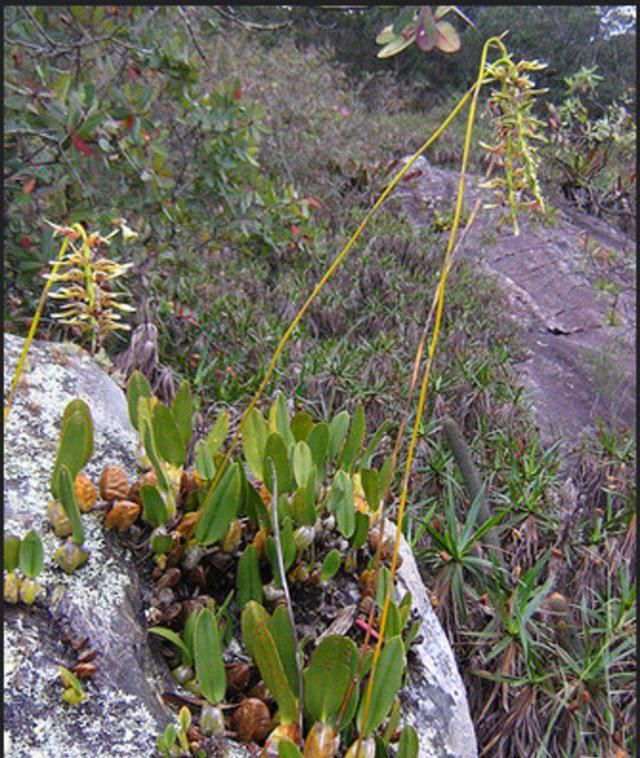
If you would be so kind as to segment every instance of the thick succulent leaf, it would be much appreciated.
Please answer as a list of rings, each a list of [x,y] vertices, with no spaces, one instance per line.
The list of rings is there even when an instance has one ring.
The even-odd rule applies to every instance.
[[[258,623],[261,623],[269,628],[271,619],[268,613],[262,605],[254,601],[248,601],[244,607],[241,614],[241,628],[243,644],[249,655],[254,658],[254,633]]]
[[[263,462],[266,443],[268,436],[268,426],[262,414],[254,407],[249,415],[242,433],[244,455],[251,471],[259,480],[264,480],[263,467]]]
[[[340,467],[348,471],[350,471],[362,444],[366,429],[364,409],[362,403],[359,403],[355,410],[348,438],[339,460]]]
[[[143,519],[154,528],[164,525],[168,520],[169,516],[169,512],[164,499],[158,489],[154,485],[146,484],[140,488],[140,494],[143,506]]]
[[[192,420],[193,414],[193,403],[189,384],[187,380],[184,380],[175,396],[171,405],[171,413],[180,434],[181,439],[184,446],[187,447],[191,439],[193,428],[193,424]]]
[[[267,687],[274,697],[279,708],[282,724],[293,723],[297,717],[297,701],[287,678],[277,647],[269,629],[262,623],[257,621],[252,632],[253,658]]]
[[[34,580],[40,573],[43,567],[44,557],[42,541],[38,533],[32,528],[24,537],[20,546],[19,555],[19,566],[24,575]]]
[[[152,413],[152,422],[154,439],[157,451],[162,458],[173,466],[178,467],[184,464],[186,453],[186,446],[182,439],[181,434],[172,414],[168,407],[159,401],[154,406]]]
[[[293,418],[291,422],[291,431],[296,442],[302,441],[306,440],[315,425],[311,416],[304,412],[298,412]]]
[[[21,538],[15,535],[4,535],[3,552],[3,561],[4,569],[8,572],[13,572],[18,565],[19,561]]]
[[[196,443],[194,460],[196,471],[204,480],[211,481],[215,476],[216,469],[210,449],[205,440],[200,440]]]
[[[331,635],[323,640],[313,652],[309,664],[304,673],[305,710],[311,719],[325,723],[334,723],[340,712],[344,700],[357,669],[358,653],[356,645],[350,638],[336,635]]]
[[[240,495],[240,481],[238,469],[239,463],[234,463],[226,471],[214,491],[209,493],[204,502],[201,509],[201,516],[196,527],[195,538],[201,544],[207,546],[222,538],[231,522],[235,517],[239,507]]]
[[[270,627],[270,631],[275,642],[289,683],[294,694],[298,696],[298,670],[296,664],[296,651],[294,635],[288,613],[286,607],[279,605],[275,609],[271,619]]]
[[[52,473],[50,489],[54,498],[59,499],[59,479],[61,467],[64,465],[68,468],[73,480],[77,474],[84,466],[93,453],[93,424],[88,405],[79,398],[70,402],[63,413],[57,454]]]
[[[414,727],[410,725],[406,725],[401,732],[397,752],[397,758],[417,758],[419,749],[418,735]]]
[[[392,29],[395,34],[401,34],[414,20],[416,13],[415,7],[408,7],[403,10],[394,23]]]
[[[127,401],[130,421],[134,429],[139,430],[139,420],[138,416],[139,398],[141,397],[152,398],[151,388],[148,381],[140,371],[134,371],[129,379],[127,386]]]
[[[260,574],[258,556],[256,547],[251,543],[244,550],[238,562],[237,577],[236,581],[237,585],[237,591],[236,600],[241,610],[250,601],[254,601],[262,604],[263,598],[262,580]]]
[[[194,653],[196,676],[203,694],[209,703],[216,704],[223,700],[226,689],[226,677],[219,632],[216,620],[212,611],[204,607],[196,618],[194,632]]]
[[[399,637],[393,637],[386,642],[381,653],[373,676],[372,695],[366,721],[363,724],[364,706],[367,697],[362,696],[357,718],[358,729],[366,736],[370,736],[382,723],[386,717],[392,705],[400,686],[405,663],[403,643]]]
[[[292,466],[294,475],[298,486],[305,486],[313,468],[313,463],[311,451],[309,447],[305,441],[300,440],[294,446],[292,452]]]
[[[291,431],[286,401],[282,393],[279,392],[269,411],[269,431],[272,433],[278,433],[284,441],[287,448],[295,442],[294,437]]]
[[[206,443],[209,449],[211,456],[215,456],[225,439],[227,435],[229,427],[229,415],[227,411],[223,411],[213,424],[206,438]]]
[[[80,546],[84,541],[84,531],[81,519],[80,511],[76,496],[72,477],[66,465],[62,465],[59,476],[60,498],[61,503],[70,522],[72,527],[72,535],[73,541]]]
[[[263,480],[268,490],[273,493],[274,489],[273,474],[274,467],[277,480],[277,490],[279,494],[289,492],[292,486],[292,479],[288,456],[288,452],[286,443],[279,433],[275,432],[269,435],[266,442],[262,467],[264,476]]]
[[[388,25],[383,28],[377,35],[375,40],[377,44],[382,45],[386,45],[400,35],[393,31],[393,25]]]
[[[349,413],[344,409],[332,419],[329,426],[329,449],[328,453],[330,459],[334,459],[340,450],[346,436],[349,424]]]

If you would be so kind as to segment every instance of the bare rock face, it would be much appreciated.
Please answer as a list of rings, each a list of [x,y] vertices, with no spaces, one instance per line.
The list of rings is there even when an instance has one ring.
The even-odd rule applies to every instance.
[[[49,527],[45,514],[62,413],[69,400],[81,396],[90,406],[95,429],[94,455],[85,470],[95,483],[106,462],[123,466],[132,480],[136,472],[136,436],[129,423],[124,394],[84,351],[70,344],[33,342],[5,430],[4,498],[5,502],[5,532],[23,535],[33,526],[42,535],[45,552],[45,567],[38,580],[47,593],[31,607],[5,605],[5,751],[14,758],[61,756],[68,758],[122,758],[154,755],[156,737],[174,717],[161,698],[162,691],[177,689],[164,663],[153,656],[147,641],[140,576],[134,557],[114,534],[106,532],[97,513],[83,516],[90,561],[70,576],[53,564],[52,555],[61,542]],[[409,653],[409,686],[401,693],[403,718],[416,727],[420,740],[420,758],[476,758],[476,741],[463,686],[449,643],[431,607],[410,549],[403,539],[397,591],[400,597],[410,590],[415,611],[421,620],[420,640]],[[63,637],[88,638],[85,647],[96,650],[97,674],[86,684],[87,700],[75,707],[63,702],[58,666],[72,667],[77,657]],[[24,340],[5,334],[5,398]],[[227,756],[248,756],[243,747],[229,741],[223,754]]]
[[[597,219],[568,207],[557,210],[555,224],[546,226],[520,218],[520,235],[516,237],[509,222],[499,225],[497,211],[481,210],[460,254],[494,277],[506,296],[506,302],[495,306],[519,326],[520,339],[529,356],[518,366],[538,424],[547,443],[559,440],[568,456],[584,434],[596,431],[599,417],[612,426],[634,426],[636,409],[636,316],[635,241]],[[410,168],[420,176],[396,189],[393,197],[416,231],[431,225],[435,212],[448,215],[454,207],[458,183],[458,172],[433,165],[421,156]],[[492,199],[487,190],[479,189],[480,178],[468,174],[463,204],[470,209],[479,196],[484,204]]]

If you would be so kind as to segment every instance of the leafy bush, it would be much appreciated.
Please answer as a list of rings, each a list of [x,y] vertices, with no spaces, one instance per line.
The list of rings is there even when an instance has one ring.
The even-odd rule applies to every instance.
[[[636,129],[634,117],[628,108],[629,102],[615,102],[601,110],[595,99],[597,88],[602,79],[596,72],[597,66],[590,69],[583,67],[577,73],[566,78],[566,96],[559,106],[550,105],[551,148],[548,152],[561,176],[561,187],[566,197],[578,207],[592,214],[619,220],[623,228],[631,229],[635,222],[635,159]],[[599,111],[603,114],[596,117],[593,113]]]
[[[232,79],[218,80],[205,90],[199,86],[200,69],[187,41],[192,28],[176,22],[178,8],[74,8],[8,8],[5,17],[9,38],[5,51],[6,110],[5,151],[7,276],[5,286],[11,321],[32,312],[37,278],[53,252],[50,232],[44,223],[45,217],[67,225],[77,222],[102,228],[123,214],[140,234],[144,257],[197,248],[210,240],[244,244],[258,254],[292,242],[294,221],[304,226],[306,215],[292,187],[272,182],[262,171],[258,157],[260,141],[269,130],[262,109],[243,95],[242,87]]]

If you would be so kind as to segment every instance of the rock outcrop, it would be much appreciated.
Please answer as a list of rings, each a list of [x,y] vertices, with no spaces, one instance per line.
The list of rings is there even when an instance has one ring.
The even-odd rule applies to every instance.
[[[48,526],[45,514],[62,413],[69,400],[79,396],[89,402],[95,427],[95,452],[86,470],[95,482],[106,462],[121,465],[134,477],[137,438],[130,426],[123,392],[86,353],[73,345],[33,342],[5,430],[4,498],[5,502],[5,533],[23,534],[33,526],[44,537],[45,565],[39,580],[47,594],[33,606],[5,606],[5,750],[14,758],[61,756],[68,758],[121,758],[154,755],[155,738],[173,717],[160,695],[176,688],[163,662],[154,657],[147,642],[140,575],[136,560],[116,535],[106,532],[97,514],[83,516],[90,558],[87,564],[70,576],[53,565],[52,554],[61,543]],[[398,586],[401,593],[412,592],[414,609],[422,621],[421,641],[410,653],[409,686],[402,692],[403,716],[414,724],[420,736],[420,758],[474,758],[478,752],[463,685],[451,648],[429,602],[409,547],[403,542]],[[97,651],[97,673],[86,686],[88,698],[77,707],[63,702],[58,666],[74,663],[73,649],[62,641],[67,636],[87,639],[86,645]],[[24,340],[5,334],[5,398]],[[229,754],[241,749],[228,745]]]
[[[636,318],[635,241],[599,220],[570,208],[557,209],[555,223],[547,226],[520,218],[520,235],[516,238],[508,221],[499,227],[497,210],[481,211],[459,254],[496,279],[506,296],[505,317],[517,322],[520,339],[529,357],[517,366],[530,399],[535,418],[547,444],[560,440],[565,456],[569,456],[584,434],[596,431],[599,417],[612,426],[635,424],[636,402]],[[445,217],[451,214],[457,192],[458,172],[433,165],[421,156],[411,167],[421,174],[394,192],[394,199],[417,232],[430,225],[436,212]],[[470,209],[479,196],[485,203],[491,200],[488,190],[479,188],[480,178],[468,174],[465,189],[465,206]]]

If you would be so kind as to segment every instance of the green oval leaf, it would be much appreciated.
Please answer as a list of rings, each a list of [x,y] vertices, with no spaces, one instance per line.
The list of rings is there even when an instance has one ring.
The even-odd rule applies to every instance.
[[[168,521],[169,513],[165,501],[157,488],[153,485],[149,484],[145,484],[140,489],[140,494],[143,505],[143,519],[153,527],[158,527],[163,525]]]
[[[38,533],[32,528],[24,537],[20,546],[19,555],[19,565],[22,572],[29,578],[34,579],[39,575],[43,567],[44,557],[42,541]]]
[[[191,439],[193,428],[193,403],[189,384],[187,380],[184,380],[175,396],[171,405],[171,414],[179,432],[181,440],[186,449]]]
[[[278,651],[270,631],[264,624],[257,622],[252,633],[253,641],[253,657],[267,688],[269,689],[276,701],[280,710],[281,724],[295,723],[297,716],[297,702],[289,683]]]
[[[230,523],[235,517],[239,507],[240,491],[240,481],[238,469],[239,464],[236,462],[229,467],[213,492],[208,494],[201,508],[201,515],[195,531],[195,537],[198,542],[205,546],[211,545],[224,535]]]
[[[84,541],[84,531],[81,519],[80,510],[77,501],[72,477],[66,465],[62,465],[59,476],[60,496],[60,501],[72,526],[72,535],[73,541],[80,546]]]
[[[3,561],[4,569],[8,572],[12,572],[18,566],[21,542],[20,537],[13,535],[5,535],[3,543]]]
[[[224,697],[226,689],[226,677],[219,632],[213,611],[203,607],[196,619],[194,630],[194,653],[196,676],[203,694],[209,703],[214,704],[221,702]]]
[[[206,442],[212,457],[214,457],[220,448],[228,433],[229,425],[229,415],[227,411],[223,411],[212,426],[206,438]]]
[[[327,423],[323,422],[316,426],[311,431],[306,441],[311,451],[312,459],[319,473],[323,471],[324,464],[329,446],[329,427]]]
[[[291,431],[296,442],[305,441],[314,427],[314,422],[311,416],[304,412],[298,412],[293,418],[291,422]]]
[[[285,443],[287,450],[291,444],[295,441],[291,431],[286,401],[282,393],[278,392],[276,398],[269,411],[269,431],[272,433],[278,433]]]
[[[171,412],[165,404],[159,402],[154,405],[152,412],[152,423],[154,439],[157,451],[162,458],[173,466],[178,467],[184,463],[186,454],[186,447],[182,440],[180,432]]]
[[[142,373],[136,370],[132,374],[127,385],[127,401],[130,421],[134,429],[139,430],[138,409],[139,397],[152,398],[151,389],[149,383]]]
[[[345,697],[357,670],[358,658],[358,650],[354,642],[349,638],[336,635],[331,635],[323,640],[313,652],[308,666],[304,672],[305,709],[312,720],[333,724],[339,714]]]
[[[344,409],[332,419],[329,426],[329,437],[328,454],[330,459],[334,458],[340,450],[345,439],[349,424],[349,413]]]
[[[312,455],[309,447],[305,441],[298,441],[293,448],[292,459],[292,466],[294,475],[298,486],[305,486],[310,475],[313,465]]]
[[[215,476],[215,472],[216,470],[213,458],[209,446],[205,440],[199,440],[196,445],[195,450],[195,467],[198,474],[205,480],[211,481]]]
[[[406,725],[403,729],[401,733],[397,751],[397,758],[417,758],[419,749],[419,742],[417,732],[414,727],[410,725]]]
[[[292,484],[290,467],[289,467],[287,446],[280,434],[274,432],[269,435],[266,442],[262,467],[264,475],[264,482],[269,492],[273,493],[274,484],[271,461],[275,469],[277,480],[277,489],[279,494],[287,493],[291,488]]]
[[[264,480],[263,469],[263,461],[268,432],[267,424],[261,413],[255,407],[249,415],[242,433],[244,455],[248,465],[253,474],[260,480]]]
[[[244,550],[239,560],[236,579],[237,593],[236,597],[238,605],[241,609],[250,601],[254,601],[262,604],[263,598],[262,580],[260,574],[258,556],[256,547],[251,543]]]
[[[366,429],[364,409],[360,402],[356,408],[348,438],[343,451],[339,459],[338,465],[348,471],[350,471],[362,444]]]
[[[319,576],[321,583],[330,580],[338,571],[342,562],[342,555],[339,550],[334,548],[326,555],[323,561]]]
[[[75,399],[69,403],[65,409],[62,420],[57,454],[52,474],[50,489],[54,498],[59,499],[59,478],[61,466],[66,465],[73,479],[84,466],[93,453],[93,424],[88,405],[80,399]]]
[[[298,670],[296,664],[296,651],[294,634],[286,607],[279,605],[275,609],[271,619],[269,629],[274,640],[290,686],[294,695],[298,696]]]
[[[362,698],[358,711],[357,722],[358,729],[366,736],[370,736],[382,723],[386,717],[392,705],[400,686],[405,663],[404,658],[404,647],[399,637],[393,637],[388,640],[384,646],[375,669],[371,674],[373,680],[371,701],[366,723],[362,724],[364,707],[366,696]]]

